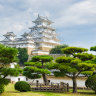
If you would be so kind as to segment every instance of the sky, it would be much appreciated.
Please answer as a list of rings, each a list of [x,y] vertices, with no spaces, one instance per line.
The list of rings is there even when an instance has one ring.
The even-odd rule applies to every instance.
[[[29,32],[30,31],[28,28],[33,26],[34,24],[31,22],[36,19],[37,15],[39,14],[42,16],[46,16],[55,23],[51,25],[55,28],[61,43],[62,44],[67,44],[70,46],[75,46],[89,48],[96,45],[96,0],[0,0],[0,40],[4,39],[3,38],[2,34],[3,35],[7,32],[14,32],[17,36],[17,37],[21,35],[25,32]]]

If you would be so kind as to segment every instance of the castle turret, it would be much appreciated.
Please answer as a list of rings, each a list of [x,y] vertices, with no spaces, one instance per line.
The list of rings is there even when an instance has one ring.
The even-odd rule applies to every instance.
[[[21,35],[23,38],[28,39],[32,39],[32,35],[30,33],[26,33],[26,32],[22,35]]]
[[[5,41],[8,40],[14,41],[15,40],[15,36],[17,36],[12,32],[8,32],[4,35],[2,35],[6,38],[4,39]]]

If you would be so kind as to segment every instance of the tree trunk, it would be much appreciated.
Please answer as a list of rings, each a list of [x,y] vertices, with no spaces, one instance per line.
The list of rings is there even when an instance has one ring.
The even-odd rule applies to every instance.
[[[46,76],[46,74],[42,74],[44,84],[47,85],[48,85],[48,80]]]
[[[77,85],[76,78],[71,79],[73,80],[73,93],[77,93]]]
[[[48,81],[45,73],[43,74],[42,75],[44,84],[47,85],[48,85]],[[42,62],[42,69],[45,69],[44,66],[43,62],[44,63],[42,60],[41,64]]]

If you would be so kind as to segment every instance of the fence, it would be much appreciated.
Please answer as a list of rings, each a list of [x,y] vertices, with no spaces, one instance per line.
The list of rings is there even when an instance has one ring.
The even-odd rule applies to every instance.
[[[36,83],[28,83],[31,85],[32,91],[41,91],[54,92],[69,92],[69,84],[67,83],[62,82],[58,83],[55,83],[51,82],[50,84],[46,85],[45,85],[41,83],[40,84],[38,80],[37,79]]]

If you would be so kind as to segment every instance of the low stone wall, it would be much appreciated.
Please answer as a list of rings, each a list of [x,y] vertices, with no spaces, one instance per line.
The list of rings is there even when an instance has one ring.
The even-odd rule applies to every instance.
[[[51,56],[55,59],[58,57],[63,56],[65,56],[65,54],[48,54]],[[30,55],[28,59],[28,61],[31,60],[32,57],[36,55]]]
[[[65,56],[65,54],[48,54],[51,56],[55,59],[58,57],[63,56]]]

